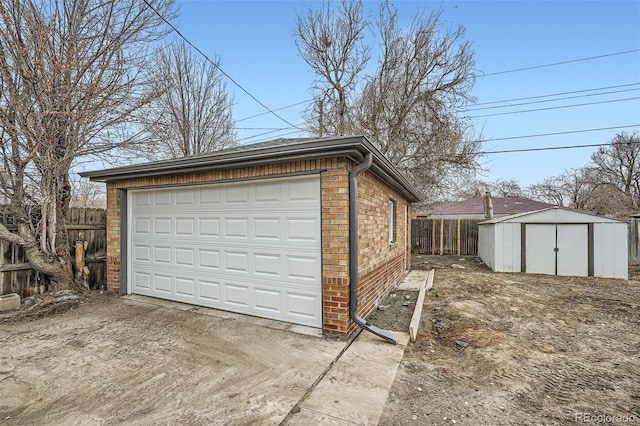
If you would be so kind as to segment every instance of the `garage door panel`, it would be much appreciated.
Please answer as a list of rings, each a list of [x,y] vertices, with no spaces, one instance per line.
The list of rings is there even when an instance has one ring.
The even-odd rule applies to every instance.
[[[148,192],[138,192],[133,195],[132,199],[134,207],[142,208],[143,207],[151,206],[151,203],[152,193]]]
[[[287,241],[305,242],[317,243],[320,237],[318,234],[319,227],[316,218],[286,218],[287,227],[286,238]]]
[[[175,247],[175,261],[176,265],[185,266],[192,268],[195,266],[195,249],[190,248]]]
[[[152,278],[153,285],[152,288],[155,291],[165,293],[172,293],[171,284],[172,279],[170,275],[154,274],[153,273]]]
[[[150,273],[138,272],[136,272],[133,277],[133,284],[134,288],[146,289],[147,290],[151,288],[151,284],[152,278]]]
[[[287,201],[291,203],[302,203],[315,204],[317,188],[315,186],[315,181],[308,180],[302,181],[290,182],[287,187],[288,191],[288,196]]]
[[[225,262],[223,267],[225,271],[233,273],[241,273],[245,274],[249,272],[249,268],[248,253],[240,252],[231,252],[227,251],[224,256]]]
[[[156,263],[171,265],[171,247],[154,246],[154,254],[153,261]]]
[[[137,235],[151,235],[151,227],[152,219],[148,217],[138,217],[134,222],[133,233]]]
[[[308,257],[293,255],[287,255],[287,278],[291,279],[292,278],[300,280],[306,280],[317,281],[319,278],[320,260],[315,257]]]
[[[201,249],[198,250],[199,256],[199,266],[203,268],[209,269],[220,270],[220,255],[219,251],[215,250],[207,250]]]
[[[318,175],[293,178],[225,185],[133,191],[130,215],[132,225],[130,272],[132,292],[178,301],[319,327],[321,322],[321,258],[320,184]]]
[[[254,235],[256,240],[268,240],[275,241],[280,240],[281,219],[278,217],[261,217],[255,219],[255,230]]]
[[[282,196],[282,191],[283,185],[276,182],[265,182],[261,183],[257,183],[255,186],[255,202],[258,204],[280,203]]]
[[[154,195],[154,205],[157,206],[170,206],[172,203],[172,192],[174,191],[166,190],[164,191],[158,191],[153,193]]]
[[[133,256],[134,254],[133,260],[137,262],[150,262],[151,260],[151,247],[147,245],[135,245],[133,252]]]
[[[220,301],[221,287],[220,282],[215,281],[199,280],[199,298],[205,303],[209,302],[216,304],[213,306],[219,306]]]
[[[191,205],[195,204],[195,190],[191,189],[192,190],[185,189],[184,190],[178,191],[176,193],[176,204],[179,205]]]
[[[203,188],[199,189],[199,195],[200,199],[199,200],[201,204],[205,204],[209,205],[214,204],[220,204],[220,188],[213,188]]]
[[[235,218],[226,218],[224,221],[225,228],[224,235],[225,238],[240,239],[248,239],[249,219],[244,217],[237,217]]]
[[[226,303],[238,306],[247,307],[249,306],[249,289],[247,285],[235,284],[228,284],[224,286],[225,292]]]
[[[175,221],[176,236],[186,236],[190,237],[194,236],[195,230],[195,218],[176,218]]]
[[[171,236],[171,225],[172,221],[171,218],[166,217],[162,218],[154,218],[153,234],[156,236],[160,235]]]
[[[217,218],[199,218],[199,237],[204,238],[219,237],[220,224],[220,220]]]
[[[289,292],[287,296],[288,315],[289,315],[310,320],[319,317],[319,312],[317,312],[318,298],[307,294]]]
[[[282,256],[278,254],[256,253],[252,256],[254,256],[254,269],[255,273],[259,275],[263,275],[273,277],[282,277]]]
[[[176,294],[181,296],[185,296],[194,297],[195,295],[195,280],[191,278],[176,277],[175,281],[176,285]]]
[[[249,203],[249,195],[248,186],[244,185],[234,185],[226,188],[225,193],[225,200],[227,204],[231,204],[235,205],[240,204],[245,204],[245,205]]]
[[[258,310],[278,314],[282,312],[282,292],[269,288],[265,288],[255,287],[255,308]]]

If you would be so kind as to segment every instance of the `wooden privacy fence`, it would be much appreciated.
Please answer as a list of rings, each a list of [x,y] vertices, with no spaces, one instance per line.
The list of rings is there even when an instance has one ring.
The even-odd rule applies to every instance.
[[[428,218],[426,219],[412,219],[412,251],[417,254],[438,255],[478,255],[478,224],[485,219],[456,219]]]
[[[91,288],[98,288],[106,283],[106,217],[104,209],[86,208],[71,208],[67,226],[71,251],[71,258],[75,260],[75,241],[87,241],[87,247],[84,253],[84,260],[90,271],[88,281]],[[11,293],[16,293],[23,297],[46,292],[48,283],[45,277],[35,272],[29,263],[22,248],[5,240],[0,239],[0,295]],[[3,216],[3,222],[10,230],[14,230],[15,226]]]
[[[628,245],[629,245],[628,258],[628,264],[631,266],[640,266],[640,217],[633,216],[629,222]]]

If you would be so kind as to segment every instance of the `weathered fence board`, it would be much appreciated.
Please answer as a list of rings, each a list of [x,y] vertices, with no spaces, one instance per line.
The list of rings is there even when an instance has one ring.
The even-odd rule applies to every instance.
[[[412,220],[412,248],[413,252],[420,254],[455,255],[477,255],[478,249],[478,224],[483,220],[475,219],[452,219],[428,218],[426,219],[416,219]]]
[[[90,273],[88,281],[91,288],[98,288],[106,283],[106,213],[104,209],[86,208],[71,208],[68,220],[68,232],[72,259],[75,259],[75,241],[79,240],[88,242],[85,254],[85,262],[89,266]],[[22,248],[5,240],[0,239],[0,294],[17,293],[22,297],[46,292],[48,283],[45,277],[31,269]],[[15,227],[12,218],[0,214],[0,220],[11,229]]]
[[[633,216],[629,222],[628,242],[629,246],[628,259],[628,264],[631,266],[640,266],[640,217]]]

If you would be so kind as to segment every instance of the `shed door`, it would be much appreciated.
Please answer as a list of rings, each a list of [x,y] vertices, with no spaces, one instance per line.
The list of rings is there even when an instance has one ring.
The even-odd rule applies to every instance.
[[[588,276],[588,224],[526,224],[526,240],[525,244],[526,256],[526,272],[568,276]]]
[[[129,292],[317,327],[322,327],[320,188],[319,175],[290,178],[253,181],[205,186],[193,186],[130,191],[129,206]]]
[[[572,276],[588,276],[588,225],[584,224],[559,224],[557,227],[557,275]]]
[[[526,273],[534,273],[556,275],[556,224],[526,224],[526,239],[525,243],[526,257]]]

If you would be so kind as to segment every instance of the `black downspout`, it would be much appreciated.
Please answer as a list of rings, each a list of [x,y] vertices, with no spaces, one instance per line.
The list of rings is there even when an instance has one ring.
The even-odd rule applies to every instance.
[[[363,162],[351,170],[349,177],[349,257],[350,287],[349,310],[350,316],[360,327],[372,333],[393,344],[398,344],[398,339],[392,332],[378,328],[362,318],[357,314],[358,300],[358,260],[359,256],[358,243],[357,193],[357,178],[358,174],[368,169],[372,163],[372,153],[367,153]]]

